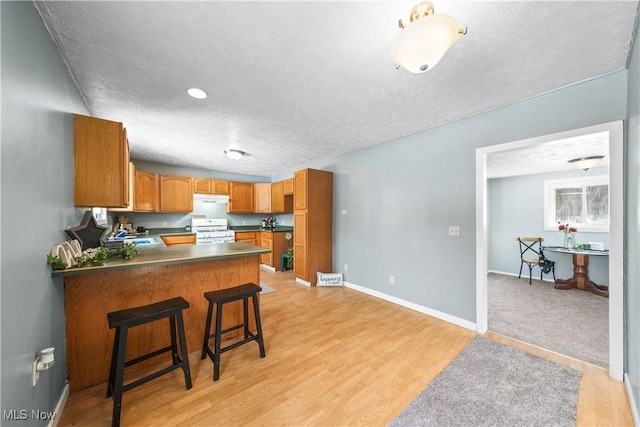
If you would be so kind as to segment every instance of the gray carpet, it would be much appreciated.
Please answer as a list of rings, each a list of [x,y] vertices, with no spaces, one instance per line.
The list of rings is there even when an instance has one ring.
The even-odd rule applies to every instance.
[[[391,423],[391,427],[423,426],[574,426],[576,414],[580,378],[582,374],[578,371],[563,365],[537,357],[517,349],[477,336]]]
[[[608,367],[608,306],[609,300],[591,293],[577,289],[567,290],[554,290],[553,283],[534,279],[531,286],[527,279],[493,273],[488,274],[488,326],[489,330],[566,355],[604,367]]]

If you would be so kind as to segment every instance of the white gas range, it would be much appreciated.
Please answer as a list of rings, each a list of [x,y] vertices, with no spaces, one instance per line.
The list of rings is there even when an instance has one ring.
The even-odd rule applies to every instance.
[[[235,232],[228,228],[228,219],[216,219],[192,217],[191,226],[193,231],[196,235],[196,245],[223,243],[235,242]]]

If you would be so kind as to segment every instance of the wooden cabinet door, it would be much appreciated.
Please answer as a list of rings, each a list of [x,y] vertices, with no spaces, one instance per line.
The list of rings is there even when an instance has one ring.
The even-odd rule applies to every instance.
[[[136,170],[134,182],[135,186],[134,193],[134,211],[141,212],[158,212],[158,194],[159,190],[158,183],[158,175],[156,174]]]
[[[103,207],[122,208],[129,206],[129,152],[124,129],[122,123],[116,122],[79,115],[74,115],[74,204],[78,207]]]
[[[257,241],[256,232],[236,232],[235,235],[235,241],[238,242],[243,242],[255,245],[257,245]]]
[[[193,198],[191,178],[187,177],[164,175],[160,175],[160,211],[165,212],[191,212],[193,209]]]
[[[306,169],[304,170],[296,171],[294,174],[294,210],[302,210],[307,209],[307,177],[308,173]]]
[[[260,213],[268,213],[272,212],[271,184],[265,183],[258,183],[254,185],[255,201],[255,212]]]
[[[236,182],[231,182],[230,185],[229,203],[227,205],[227,213],[254,213],[254,186],[252,183]]]
[[[193,193],[200,194],[212,194],[211,187],[211,180],[207,178],[193,178]]]
[[[272,233],[266,232],[261,233],[261,242],[260,246],[271,250],[271,253],[261,255],[261,263],[268,265],[273,267],[273,244]]]
[[[215,180],[211,180],[211,190],[213,194],[220,195],[229,195],[229,182],[227,181]]]
[[[283,186],[284,194],[287,195],[293,195],[294,193],[294,182],[293,178],[290,178],[283,181]]]
[[[272,183],[271,188],[271,211],[274,213],[285,213],[285,206],[284,185],[283,181]]]
[[[308,216],[306,212],[294,212],[294,235],[293,239],[294,241],[293,245],[294,251],[294,272],[295,276],[307,281],[309,281],[307,269],[307,257],[306,253],[307,239],[307,222]]]

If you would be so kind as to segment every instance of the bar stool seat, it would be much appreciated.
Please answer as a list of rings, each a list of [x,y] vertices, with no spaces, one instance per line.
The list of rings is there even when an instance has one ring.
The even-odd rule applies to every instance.
[[[234,287],[204,293],[204,297],[209,301],[203,341],[201,360],[208,356],[214,362],[214,369],[213,380],[218,381],[220,373],[220,354],[227,351],[249,342],[254,341],[258,342],[261,358],[265,358],[265,351],[259,310],[258,293],[263,289],[253,283],[248,283]],[[223,330],[222,327],[222,316],[224,304],[241,300],[243,301],[243,322]],[[221,335],[235,330],[244,328],[244,338],[240,341],[236,342],[225,347],[221,347]],[[249,330],[248,301],[252,297],[254,317],[257,330],[255,334]],[[214,305],[216,308],[216,315],[214,331],[215,332],[211,333],[211,325]],[[209,346],[209,342],[211,338],[215,338],[214,351]]]
[[[189,303],[182,296],[143,306],[107,313],[110,330],[116,328],[107,391],[107,397],[113,397],[114,403],[112,421],[112,426],[118,426],[120,422],[122,394],[126,391],[143,384],[162,375],[179,368],[183,369],[187,391],[191,389],[192,385],[183,319],[182,310],[189,308]],[[129,328],[159,320],[164,318],[169,318],[171,341],[170,345],[127,361],[125,360],[127,341],[127,336]],[[125,385],[124,380],[124,372],[125,368],[166,352],[171,352],[172,360],[172,365]],[[179,338],[181,351],[179,357],[177,342]]]

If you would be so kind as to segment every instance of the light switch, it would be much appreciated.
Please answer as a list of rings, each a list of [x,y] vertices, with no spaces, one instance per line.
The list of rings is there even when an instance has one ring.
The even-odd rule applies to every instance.
[[[449,226],[449,236],[459,237],[460,235],[460,227],[458,226]]]

